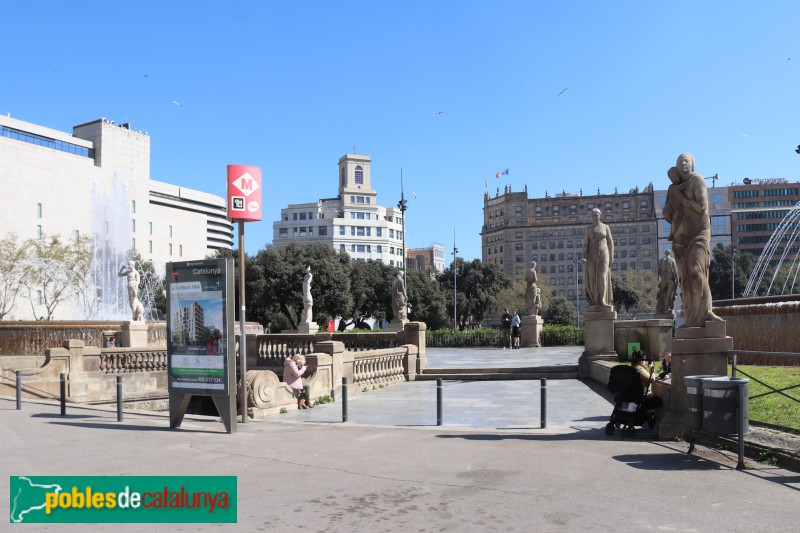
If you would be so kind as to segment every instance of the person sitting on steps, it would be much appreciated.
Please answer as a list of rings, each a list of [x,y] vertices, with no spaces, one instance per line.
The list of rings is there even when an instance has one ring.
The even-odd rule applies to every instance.
[[[284,362],[284,368],[283,381],[289,385],[298,401],[297,405],[298,409],[306,409],[314,407],[310,400],[310,386],[304,385],[301,376],[307,371],[306,361],[303,355],[298,354],[291,357],[287,357]]]

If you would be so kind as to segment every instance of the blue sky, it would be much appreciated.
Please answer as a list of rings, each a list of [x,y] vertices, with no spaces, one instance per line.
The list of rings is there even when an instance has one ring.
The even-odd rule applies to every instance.
[[[485,179],[491,193],[507,185],[520,192],[526,184],[532,198],[562,192],[608,193],[653,183],[657,189],[668,186],[666,171],[682,151],[694,153],[700,174],[720,174],[722,185],[748,178],[798,178],[800,133],[800,2],[489,1],[320,1],[134,2],[82,1],[70,4],[32,0],[3,3],[4,52],[0,90],[0,113],[68,132],[78,123],[105,117],[151,134],[151,178],[225,196],[225,166],[230,163],[263,167],[264,221],[246,226],[247,252],[254,253],[272,239],[272,224],[283,206],[336,195],[338,158],[352,150],[372,156],[372,182],[381,205],[392,206],[399,200],[401,167],[408,197],[407,245],[414,248],[438,242],[452,249],[454,229],[461,256],[479,258]],[[509,168],[509,174],[497,180],[494,173]]]

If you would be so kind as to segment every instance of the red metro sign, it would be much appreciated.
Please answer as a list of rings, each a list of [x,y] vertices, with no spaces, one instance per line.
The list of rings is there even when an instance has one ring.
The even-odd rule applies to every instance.
[[[261,168],[257,167],[240,165],[227,165],[227,178],[228,218],[232,221],[260,221],[262,210],[261,177]]]

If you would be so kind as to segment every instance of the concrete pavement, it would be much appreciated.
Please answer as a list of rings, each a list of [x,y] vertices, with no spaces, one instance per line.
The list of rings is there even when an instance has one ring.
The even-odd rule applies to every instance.
[[[116,423],[116,411],[69,406],[68,417],[60,417],[57,404],[27,402],[16,412],[13,399],[0,398],[0,476],[19,475],[238,475],[238,525],[182,525],[145,526],[147,530],[174,531],[222,530],[269,531],[291,528],[312,531],[586,531],[630,531],[648,529],[675,531],[797,531],[800,502],[800,475],[779,468],[757,464],[744,472],[735,471],[736,454],[700,447],[697,455],[686,455],[686,443],[607,438],[602,429],[612,408],[603,390],[572,380],[548,380],[548,429],[538,429],[538,381],[444,383],[444,427],[435,426],[435,382],[399,383],[350,397],[350,422],[341,424],[341,404],[335,403],[240,424],[236,435],[225,434],[222,424],[214,418],[188,417],[180,429],[170,430],[166,416],[126,413],[124,422]],[[93,525],[93,531],[142,531],[143,525]],[[36,530],[84,531],[86,525],[39,526]],[[479,356],[430,351],[429,359]],[[8,484],[0,482],[0,501],[9,503]]]

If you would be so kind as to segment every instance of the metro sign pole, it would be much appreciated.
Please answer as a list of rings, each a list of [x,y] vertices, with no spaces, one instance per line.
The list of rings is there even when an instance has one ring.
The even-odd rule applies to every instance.
[[[245,299],[244,222],[261,221],[262,205],[261,180],[261,168],[241,165],[227,165],[227,191],[228,203],[227,207],[229,221],[238,221],[239,233],[239,288],[240,310],[239,314],[240,334],[240,401],[242,412],[242,423],[247,423],[247,397],[246,374],[247,369],[246,352],[246,338],[245,327],[246,319]]]

